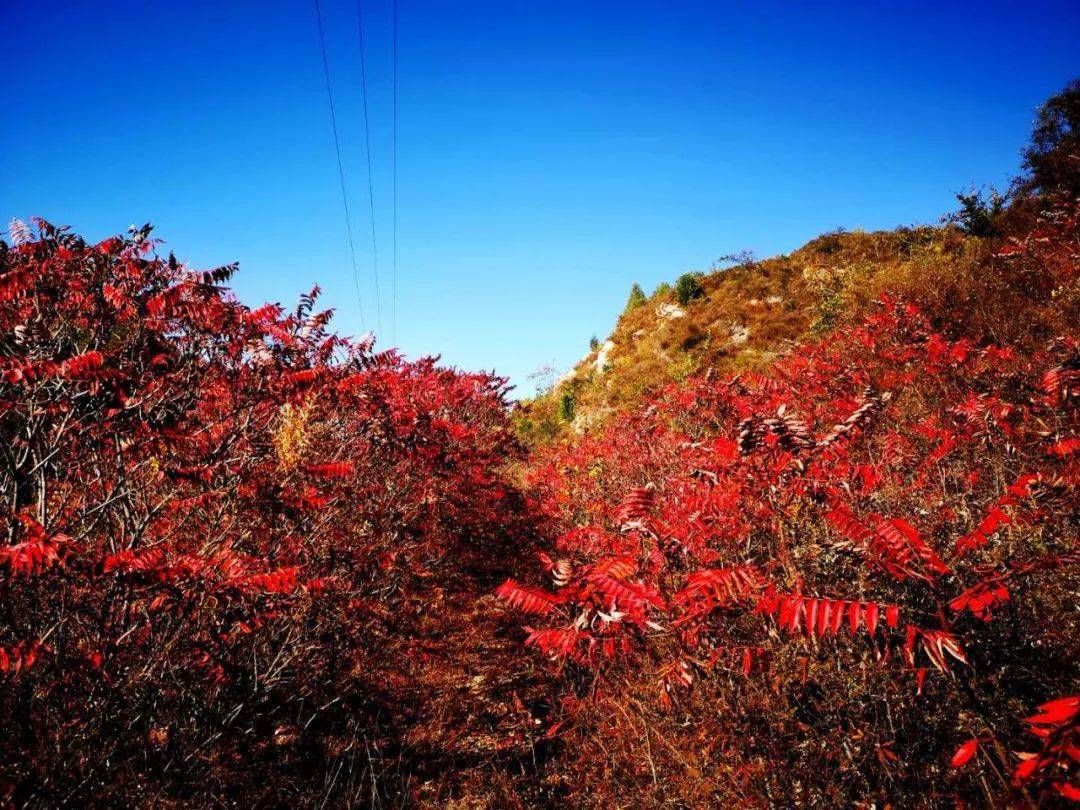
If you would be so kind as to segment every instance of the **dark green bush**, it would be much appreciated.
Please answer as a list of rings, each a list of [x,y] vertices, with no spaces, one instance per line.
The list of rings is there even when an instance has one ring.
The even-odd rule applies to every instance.
[[[559,412],[559,418],[565,422],[570,422],[574,419],[576,404],[574,394],[567,392],[562,394],[560,401]]]
[[[967,194],[959,193],[955,196],[961,206],[960,210],[947,216],[947,221],[955,223],[966,233],[973,236],[985,238],[1001,235],[1000,224],[1001,216],[1005,208],[1006,198],[992,190],[988,198],[984,198],[982,191],[973,191]]]
[[[684,306],[688,305],[691,301],[704,295],[704,290],[701,285],[700,280],[701,273],[686,273],[678,277],[675,288],[675,295],[676,299],[680,305]]]

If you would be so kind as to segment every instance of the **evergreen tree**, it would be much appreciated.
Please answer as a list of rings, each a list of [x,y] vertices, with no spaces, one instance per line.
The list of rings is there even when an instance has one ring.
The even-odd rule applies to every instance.
[[[567,422],[573,421],[576,407],[575,397],[571,392],[565,392],[560,399],[559,412],[559,416],[562,421]]]
[[[679,277],[676,283],[675,292],[676,299],[681,306],[687,306],[691,300],[704,296],[704,291],[699,280],[700,273],[685,273]]]

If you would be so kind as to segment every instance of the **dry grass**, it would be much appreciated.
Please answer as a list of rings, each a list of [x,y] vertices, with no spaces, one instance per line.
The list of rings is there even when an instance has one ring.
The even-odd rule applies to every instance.
[[[622,313],[610,338],[616,345],[603,372],[594,369],[595,350],[575,368],[573,375],[548,395],[524,404],[518,418],[519,430],[527,440],[543,442],[563,434],[570,426],[558,419],[558,402],[567,393],[575,399],[578,431],[599,424],[610,414],[640,402],[666,384],[710,368],[719,374],[760,369],[804,340],[859,319],[884,292],[896,293],[924,308],[936,324],[977,341],[1009,342],[1032,348],[1080,319],[1080,290],[1075,280],[1058,284],[1050,269],[1010,267],[994,257],[1004,242],[971,237],[952,226],[908,228],[876,232],[833,232],[816,238],[793,253],[715,271],[701,278],[705,296],[689,303],[683,317],[663,318],[662,308],[675,302],[670,291],[660,291],[643,305]]]

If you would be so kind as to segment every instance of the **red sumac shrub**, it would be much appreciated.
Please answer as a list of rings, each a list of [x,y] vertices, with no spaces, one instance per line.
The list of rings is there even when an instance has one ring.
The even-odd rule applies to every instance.
[[[432,587],[440,570],[487,558],[518,521],[519,498],[502,475],[503,463],[517,455],[500,378],[442,368],[431,359],[407,363],[393,351],[374,353],[370,340],[352,342],[327,331],[331,313],[315,310],[317,288],[289,312],[275,304],[252,311],[222,288],[236,266],[199,273],[158,255],[148,227],[95,245],[43,221],[15,229],[16,244],[0,243],[0,512],[5,529],[0,559],[0,803],[139,803],[231,795],[280,803],[352,795],[366,779],[375,746],[398,708],[380,702],[394,671],[391,650],[410,633],[411,612],[400,607]]]
[[[558,728],[583,769],[624,768],[618,790],[636,784],[633,752],[656,774],[669,750],[671,768],[692,767],[726,785],[712,800],[843,805],[910,798],[994,802],[1005,796],[1029,800],[1077,792],[1077,762],[1061,754],[1073,740],[1074,705],[1047,711],[1069,727],[1043,728],[1047,752],[1028,754],[1019,779],[1005,781],[1024,749],[1023,730],[1010,720],[1026,705],[1055,697],[1077,684],[1077,502],[1080,474],[1074,447],[1080,434],[1080,344],[1067,334],[1036,353],[951,338],[913,305],[885,297],[866,321],[775,361],[767,370],[718,381],[708,375],[671,386],[644,407],[549,448],[531,465],[530,484],[562,529],[541,558],[548,580],[522,570],[497,593],[509,607],[529,613],[526,644],[558,664],[573,695]],[[1076,251],[1066,268],[1057,249],[1076,235],[1076,217],[1061,220],[1054,240],[1019,242],[1002,261],[1036,263],[1024,250],[1053,249],[1057,280],[1076,283]],[[983,740],[985,773],[971,765],[957,774],[946,767],[963,739]],[[657,777],[650,792],[615,794],[613,802],[686,800],[689,794]],[[642,742],[642,726],[652,727],[665,744]],[[969,762],[977,747],[966,743],[953,761]],[[655,709],[643,708],[642,695],[651,689]]]

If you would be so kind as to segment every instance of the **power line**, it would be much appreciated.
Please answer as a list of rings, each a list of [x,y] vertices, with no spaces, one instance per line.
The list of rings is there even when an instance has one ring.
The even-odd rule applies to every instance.
[[[360,51],[360,59],[363,105],[366,155],[368,172],[368,184],[374,271],[374,276],[376,296],[378,330],[382,332],[381,309],[381,296],[380,292],[376,228],[371,151],[371,144],[368,109],[368,97],[366,83],[366,62],[362,12],[360,0],[356,0],[356,5]]]
[[[392,271],[392,341],[396,346],[397,272],[397,253],[398,249],[397,230],[398,219],[397,200],[397,91],[397,75],[398,61],[397,56],[398,34],[398,13],[397,0],[392,0],[392,41],[393,63],[393,128],[392,176],[393,180],[393,230]]]
[[[348,198],[340,146],[326,46],[321,8],[319,0],[314,0],[317,20],[329,109],[330,120],[333,136],[345,218],[348,245],[350,251],[352,270],[362,329],[366,330],[366,326],[359,284],[355,249],[351,225],[351,218],[348,205]]]

